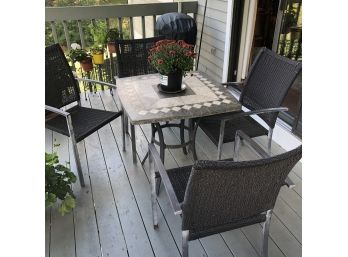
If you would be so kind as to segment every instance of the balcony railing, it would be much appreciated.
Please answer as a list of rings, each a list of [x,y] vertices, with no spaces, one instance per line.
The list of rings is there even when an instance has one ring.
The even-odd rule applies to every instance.
[[[109,28],[117,28],[126,38],[140,38],[151,37],[155,34],[154,29],[157,16],[170,12],[180,12],[188,14],[195,19],[198,7],[197,1],[189,1],[187,2],[155,3],[143,4],[117,5],[91,6],[57,7],[46,7],[45,12],[45,20],[46,22],[45,35],[46,46],[55,43],[59,43],[65,51],[70,51],[72,42],[81,44],[82,48],[87,49],[93,45],[102,43],[102,39]],[[95,66],[93,71],[84,73],[79,66],[72,65],[72,68],[77,70],[84,77],[92,78],[109,82],[115,82],[114,77],[117,73],[116,59],[112,54],[106,53],[104,64]],[[81,83],[82,88],[92,90],[92,86],[87,84],[83,85]]]
[[[88,47],[85,37],[83,24],[84,25],[96,26],[96,20],[101,20],[105,22],[106,29],[109,29],[114,24],[121,32],[129,28],[130,38],[144,37],[152,36],[154,32],[154,27],[156,20],[156,16],[166,13],[179,11],[183,13],[190,14],[195,18],[198,6],[197,1],[191,1],[189,2],[157,3],[142,4],[120,5],[89,6],[69,7],[47,7],[45,10],[45,17],[46,25],[50,24],[50,32],[47,25],[46,28],[46,35],[51,33],[53,38],[54,43],[59,43],[66,46],[68,51],[70,50],[71,40],[71,31],[69,31],[69,24],[73,24],[77,25],[79,37],[79,40],[83,48]],[[64,42],[59,42],[59,32],[57,28],[58,23],[63,26],[64,38]],[[149,30],[150,27],[152,31]]]

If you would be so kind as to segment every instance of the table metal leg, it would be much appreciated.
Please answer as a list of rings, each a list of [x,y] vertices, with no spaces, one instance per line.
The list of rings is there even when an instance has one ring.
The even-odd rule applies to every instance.
[[[152,139],[154,140],[154,134],[156,130],[158,131],[160,146],[160,158],[163,164],[164,164],[165,152],[165,150],[166,146],[164,142],[164,138],[161,126],[159,123],[155,123],[154,126],[155,129],[152,130],[153,135]],[[161,182],[161,178],[158,173],[156,177],[156,192],[158,196],[160,188]]]
[[[155,139],[155,134],[156,130],[154,125],[155,124],[151,123],[151,134],[152,132],[151,137],[151,143],[154,143]],[[141,162],[141,163],[143,166],[145,162],[149,155],[149,152],[147,152],[144,157],[142,161]]]
[[[193,151],[192,146],[192,142],[194,138],[193,137],[194,124],[193,119],[189,119],[188,124],[189,122],[188,126],[189,124],[189,140],[191,143],[188,147],[188,151],[194,152]]]
[[[193,129],[192,134],[192,138],[191,145],[193,153],[193,157],[196,162],[197,158],[198,160],[195,146],[195,140],[198,127],[200,120],[199,118],[197,121],[196,119]]]
[[[184,129],[185,124],[185,120],[183,118],[180,122],[180,134],[181,144],[184,144],[185,142],[185,129],[184,131],[185,127]],[[183,152],[186,156],[187,154],[187,150],[185,146],[181,149],[183,149]]]
[[[135,163],[137,161],[136,152],[136,148],[135,133],[135,129],[133,124],[131,124],[131,138],[132,148],[133,162]]]

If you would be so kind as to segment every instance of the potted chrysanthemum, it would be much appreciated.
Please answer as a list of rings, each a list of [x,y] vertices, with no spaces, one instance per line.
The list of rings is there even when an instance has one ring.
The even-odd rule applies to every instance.
[[[193,64],[195,56],[194,50],[194,46],[186,43],[182,40],[177,41],[175,40],[159,40],[150,50],[148,58],[149,63],[160,73],[160,82],[161,90],[167,92],[173,93],[181,91],[182,83],[182,77],[189,71],[193,68]]]

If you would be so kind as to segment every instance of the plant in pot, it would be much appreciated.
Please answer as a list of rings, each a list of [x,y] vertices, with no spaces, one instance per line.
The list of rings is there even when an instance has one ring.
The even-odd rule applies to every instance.
[[[60,204],[57,210],[63,215],[70,212],[75,206],[75,197],[71,188],[72,184],[76,182],[76,176],[71,172],[69,168],[59,163],[58,157],[56,153],[48,154],[50,153],[45,153],[45,204],[46,208],[52,206],[59,198]]]
[[[186,43],[182,40],[177,41],[173,40],[160,40],[151,48],[149,53],[148,60],[151,65],[160,73],[160,89],[165,92],[172,93],[180,92],[182,89],[182,77],[186,75],[186,72],[192,70],[193,64],[194,59],[196,54],[194,52],[194,46]]]
[[[116,49],[115,40],[118,39],[122,38],[122,32],[121,34],[117,28],[111,28],[113,29],[109,29],[106,34],[105,42],[107,45],[108,50],[110,54],[115,53],[116,53]]]
[[[292,27],[297,25],[296,13],[295,9],[291,6],[287,6],[289,7],[284,11],[282,28],[281,30],[281,34],[287,34],[290,32],[291,28]]]
[[[91,48],[92,59],[94,64],[103,64],[104,62],[104,47],[100,45],[96,46]]]
[[[68,56],[71,60],[73,63],[78,62],[79,62],[83,70],[86,72],[93,70],[92,56],[84,49],[82,49],[80,45],[76,43],[74,43],[71,45],[71,49],[69,52]]]

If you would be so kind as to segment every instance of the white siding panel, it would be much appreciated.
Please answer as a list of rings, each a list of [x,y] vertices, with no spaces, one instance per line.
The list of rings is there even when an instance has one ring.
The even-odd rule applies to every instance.
[[[215,29],[205,25],[204,30],[203,32],[208,35],[222,42],[226,41],[225,40],[225,33],[219,31]],[[201,29],[200,27],[198,30],[199,34],[201,30]]]
[[[222,72],[224,56],[225,42],[226,25],[227,11],[227,1],[217,0],[209,0],[207,2],[206,17],[205,17],[201,47],[199,64],[198,70],[203,72],[207,74],[213,80],[217,82],[222,82]],[[197,29],[198,29],[197,38],[197,45],[199,45],[201,35],[203,19],[205,0],[198,0]]]
[[[207,17],[206,16],[204,25],[215,29],[220,31],[224,33],[226,32],[226,27],[225,22],[222,22],[218,20],[210,18],[211,17]],[[197,27],[201,29],[202,26],[203,16],[199,14],[197,16]]]
[[[207,17],[223,22],[223,24],[226,20],[227,14],[226,15],[226,10],[224,11],[217,10],[207,7],[206,14],[206,19]],[[204,13],[204,6],[198,6],[198,13]]]
[[[203,36],[202,41],[207,43],[222,51],[224,51],[224,41],[221,41],[205,33],[205,31],[203,31]],[[197,34],[201,34],[200,30]]]

